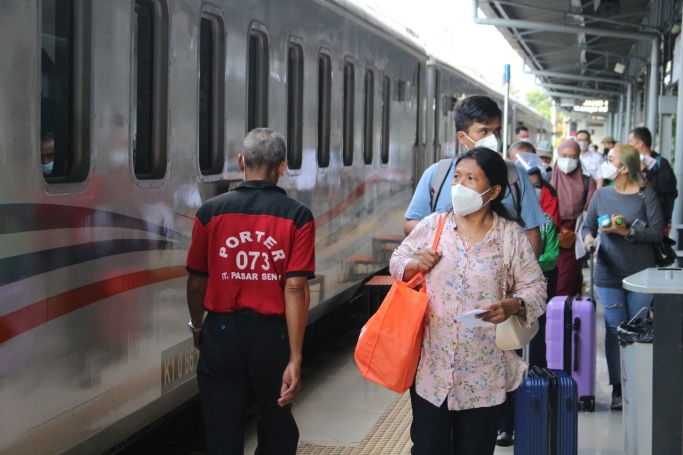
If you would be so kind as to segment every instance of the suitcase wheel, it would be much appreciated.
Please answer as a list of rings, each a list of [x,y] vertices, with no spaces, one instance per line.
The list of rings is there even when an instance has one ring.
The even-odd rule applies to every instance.
[[[595,397],[593,396],[585,396],[580,398],[578,407],[579,411],[588,412],[595,412]]]

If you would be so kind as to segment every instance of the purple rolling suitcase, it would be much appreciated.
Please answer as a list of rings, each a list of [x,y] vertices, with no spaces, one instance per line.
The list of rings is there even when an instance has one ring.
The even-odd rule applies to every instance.
[[[556,296],[547,305],[546,342],[548,368],[564,370],[577,382],[579,406],[583,411],[595,412],[596,348],[595,307],[592,300],[587,297]]]

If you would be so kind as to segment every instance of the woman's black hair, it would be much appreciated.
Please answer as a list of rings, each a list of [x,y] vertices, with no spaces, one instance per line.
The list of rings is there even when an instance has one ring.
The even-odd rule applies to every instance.
[[[507,165],[501,156],[496,152],[484,147],[475,147],[458,157],[456,163],[456,167],[459,162],[465,159],[474,159],[487,178],[490,186],[500,185],[501,190],[497,197],[490,202],[493,211],[499,216],[511,221],[515,221],[524,227],[523,221],[510,215],[502,201],[510,190],[508,179]]]

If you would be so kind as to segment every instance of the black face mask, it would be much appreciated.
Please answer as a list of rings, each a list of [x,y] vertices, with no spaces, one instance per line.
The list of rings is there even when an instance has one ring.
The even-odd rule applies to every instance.
[[[610,149],[606,147],[603,150],[603,155],[605,155],[605,157],[608,153]]]

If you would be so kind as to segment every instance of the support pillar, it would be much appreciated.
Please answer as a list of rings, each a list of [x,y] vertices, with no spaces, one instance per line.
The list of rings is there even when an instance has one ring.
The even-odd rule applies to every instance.
[[[646,125],[654,138],[656,134],[656,124],[658,113],[657,106],[659,95],[659,52],[660,40],[655,38],[652,43],[652,48],[649,83],[648,88],[647,120]]]
[[[624,137],[623,125],[624,115],[624,98],[621,94],[619,101],[619,105],[618,112],[616,118],[616,124],[615,129],[616,133],[616,137],[619,142],[626,142],[626,139],[622,137]]]
[[[605,130],[605,134],[606,136],[610,135],[615,136],[614,131],[613,125],[614,119],[614,114],[612,113],[608,113],[608,115]],[[616,137],[617,142],[621,142]]]
[[[680,76],[678,82],[678,95],[677,102],[676,127],[674,172],[677,180],[677,185],[679,197],[676,199],[672,216],[672,226],[683,224],[683,76]],[[673,59],[679,66],[682,71],[683,69],[682,62],[680,58]],[[678,238],[680,248],[680,243],[683,239]],[[678,56],[683,55],[682,51]]]
[[[627,87],[626,106],[626,112],[624,125],[624,129],[626,134],[632,129],[632,123],[631,116],[632,110],[631,110],[633,94],[633,83],[629,83]]]

